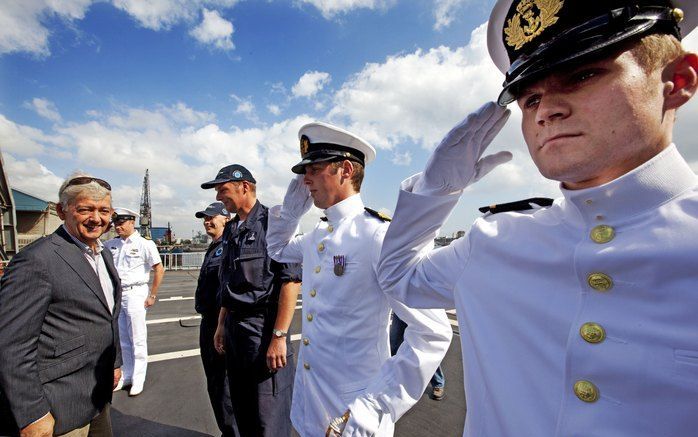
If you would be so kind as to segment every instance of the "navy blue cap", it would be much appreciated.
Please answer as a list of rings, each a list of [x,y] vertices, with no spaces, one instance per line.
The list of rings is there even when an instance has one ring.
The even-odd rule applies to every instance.
[[[256,181],[249,170],[248,170],[243,166],[238,164],[234,164],[222,168],[218,173],[215,179],[201,184],[201,188],[206,189],[214,188],[216,185],[227,182],[236,181],[247,181],[256,184]]]
[[[218,216],[216,215],[228,216],[229,214],[222,202],[214,202],[207,206],[205,210],[196,212],[195,215],[198,218],[202,218],[206,216],[211,217]]]

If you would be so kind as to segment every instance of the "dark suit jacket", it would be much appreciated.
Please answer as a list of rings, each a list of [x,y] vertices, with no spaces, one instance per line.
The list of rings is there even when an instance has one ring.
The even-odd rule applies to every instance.
[[[0,282],[0,435],[11,434],[40,418],[50,411],[56,420],[54,433],[61,434],[87,424],[111,401],[114,369],[121,366],[118,326],[121,292],[119,280],[109,249],[101,252],[114,285],[115,295],[114,314],[110,313],[98,277],[81,250],[62,226],[52,234],[33,243],[14,256]]]

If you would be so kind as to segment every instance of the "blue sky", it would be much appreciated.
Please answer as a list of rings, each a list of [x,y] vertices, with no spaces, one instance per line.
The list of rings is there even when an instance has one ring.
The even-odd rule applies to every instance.
[[[0,145],[10,183],[17,188],[55,202],[59,183],[76,168],[110,180],[114,188],[114,205],[137,209],[144,170],[150,169],[154,226],[164,226],[171,221],[178,238],[188,238],[202,227],[192,214],[213,200],[215,192],[198,188],[201,182],[213,178],[220,167],[234,162],[247,166],[257,178],[260,201],[270,205],[280,202],[291,175],[290,168],[298,159],[297,128],[313,120],[329,121],[363,136],[377,148],[377,160],[368,167],[362,195],[367,206],[392,213],[400,180],[421,170],[431,150],[452,125],[498,93],[502,77],[486,55],[485,26],[493,0],[67,0],[6,0],[0,4]],[[441,233],[446,235],[469,226],[482,205],[540,195],[555,196],[557,184],[542,179],[529,159],[519,132],[520,115],[514,107],[511,120],[491,148],[512,150],[516,158],[468,190]],[[694,168],[698,170],[698,153],[695,142],[698,98],[680,112],[675,140]],[[315,210],[302,224],[307,231],[321,213]],[[698,49],[695,32],[684,43],[693,50]]]

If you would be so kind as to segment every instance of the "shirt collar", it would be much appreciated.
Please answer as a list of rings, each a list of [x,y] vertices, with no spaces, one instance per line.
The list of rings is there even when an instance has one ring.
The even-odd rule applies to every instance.
[[[63,223],[63,228],[66,232],[72,239],[79,248],[84,252],[89,253],[93,253],[91,248],[86,244],[70,233],[67,227]],[[96,243],[96,250],[93,252],[96,254],[100,254],[103,249],[102,241],[98,239]]]
[[[600,186],[579,190],[567,190],[561,186],[561,190],[564,197],[563,208],[571,207],[577,210],[585,224],[604,222],[609,223],[618,222],[657,207],[695,185],[697,181],[697,177],[672,143],[671,145],[653,158],[630,172],[612,181]]]
[[[356,215],[364,211],[364,205],[360,196],[361,195],[357,193],[339,202],[324,210],[329,222],[335,222],[335,223],[345,217]]]

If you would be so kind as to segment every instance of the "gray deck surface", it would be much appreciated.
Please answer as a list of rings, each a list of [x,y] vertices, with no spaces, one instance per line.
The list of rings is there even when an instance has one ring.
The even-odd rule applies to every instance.
[[[115,437],[148,437],[152,436],[175,437],[219,436],[206,391],[204,374],[200,359],[196,351],[198,347],[198,320],[185,318],[196,316],[193,298],[198,271],[167,271],[159,293],[159,300],[148,314],[148,343],[150,362],[144,391],[140,396],[132,398],[123,390],[114,394],[112,415]],[[428,398],[429,387],[420,400],[396,425],[396,437],[434,436],[461,436],[465,417],[465,404],[458,327],[454,326],[454,337],[449,351],[442,364],[446,377],[446,397],[439,403]],[[295,313],[290,334],[300,333],[300,308]],[[183,351],[182,354],[160,355]],[[293,345],[297,349],[299,342],[294,340]],[[450,318],[455,321],[455,315],[449,314]],[[174,355],[189,355],[180,358]],[[165,319],[176,320],[160,322]]]

